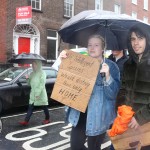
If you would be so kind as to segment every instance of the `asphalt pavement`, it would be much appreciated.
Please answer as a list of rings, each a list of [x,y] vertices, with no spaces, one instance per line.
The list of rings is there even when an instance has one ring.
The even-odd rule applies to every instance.
[[[51,123],[44,125],[42,125],[42,121],[44,120],[44,115],[43,111],[39,110],[36,110],[33,114],[30,121],[28,126],[23,126],[19,125],[19,121],[23,121],[26,113],[26,109],[18,111],[14,113],[6,113],[8,114],[2,116],[3,129],[1,134],[0,132],[0,150],[70,150],[70,137],[71,125],[64,122],[65,118],[65,113],[63,105],[58,107],[49,109],[50,115]],[[106,139],[103,145],[102,144],[103,150],[108,150],[109,148],[110,142],[106,137]]]

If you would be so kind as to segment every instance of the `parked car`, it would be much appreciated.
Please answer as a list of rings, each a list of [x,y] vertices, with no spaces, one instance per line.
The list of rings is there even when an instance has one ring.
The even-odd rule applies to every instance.
[[[31,73],[32,71],[32,67],[12,67],[0,73],[0,113],[4,110],[14,107],[18,107],[28,105],[30,90],[31,89],[29,85],[28,85],[25,77]],[[46,88],[49,100],[51,100],[50,97],[57,75],[57,71],[55,70],[51,67],[43,66],[42,68],[46,73],[47,77],[46,78]]]

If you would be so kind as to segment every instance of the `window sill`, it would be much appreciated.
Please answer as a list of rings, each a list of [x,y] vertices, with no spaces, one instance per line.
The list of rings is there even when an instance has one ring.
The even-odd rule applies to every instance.
[[[67,16],[65,15],[62,17],[69,19],[71,18],[71,16]]]
[[[32,9],[33,12],[43,13],[43,11],[35,9]]]
[[[143,9],[144,11],[148,11],[148,9],[144,8]]]
[[[137,3],[133,3],[132,1],[132,4],[137,5]]]

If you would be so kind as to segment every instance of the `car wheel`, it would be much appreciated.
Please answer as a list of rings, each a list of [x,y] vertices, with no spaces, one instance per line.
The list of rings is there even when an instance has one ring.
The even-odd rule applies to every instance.
[[[1,114],[3,107],[1,99],[0,102],[0,114]]]

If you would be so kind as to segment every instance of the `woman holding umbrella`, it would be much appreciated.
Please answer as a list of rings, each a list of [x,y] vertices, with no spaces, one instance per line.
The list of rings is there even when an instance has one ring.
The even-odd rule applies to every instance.
[[[81,112],[72,108],[68,107],[67,112],[67,120],[73,125],[71,133],[71,149],[74,150],[83,150],[87,148],[84,145],[86,141],[86,137],[87,138],[88,150],[100,150],[100,146],[103,141],[105,137],[106,131],[113,122],[114,119],[116,115],[115,110],[115,102],[118,90],[119,90],[120,84],[120,78],[119,69],[115,63],[110,60],[105,59],[105,63],[103,57],[103,52],[105,48],[105,42],[103,38],[99,35],[93,35],[89,37],[88,44],[88,54],[92,57],[98,59],[101,65],[100,66],[100,70],[97,76],[96,82],[93,89],[88,105],[86,112],[84,113]],[[60,55],[61,58],[64,59],[67,57],[67,53],[64,50]],[[105,77],[101,77],[101,73],[105,73]]]
[[[46,124],[50,122],[49,119],[49,112],[47,107],[48,103],[48,99],[45,87],[46,78],[46,74],[42,69],[42,62],[39,60],[34,60],[32,64],[33,71],[27,79],[27,80],[31,87],[30,97],[29,101],[29,105],[28,109],[27,114],[24,121],[20,122],[21,125],[28,125],[30,118],[32,114],[33,110],[35,106],[42,106],[43,111],[44,109],[45,117],[45,121],[44,119],[43,124]]]

